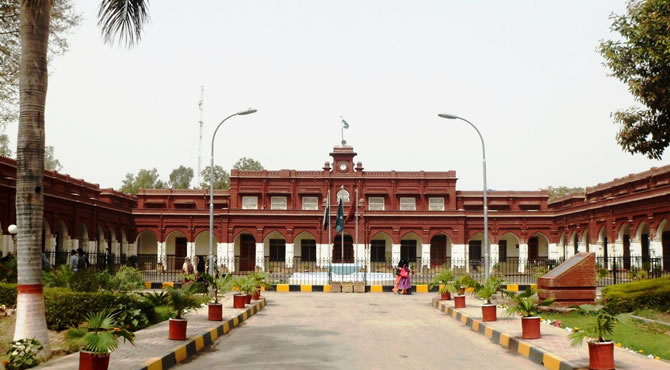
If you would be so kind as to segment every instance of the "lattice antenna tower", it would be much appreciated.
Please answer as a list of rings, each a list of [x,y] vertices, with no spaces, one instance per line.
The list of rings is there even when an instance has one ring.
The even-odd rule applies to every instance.
[[[202,149],[202,136],[204,121],[204,85],[201,85],[201,96],[199,102],[200,119],[199,120],[199,134],[198,153],[197,176],[197,181],[196,186],[200,186],[201,180],[201,175],[202,167],[201,169],[202,157],[201,153]]]

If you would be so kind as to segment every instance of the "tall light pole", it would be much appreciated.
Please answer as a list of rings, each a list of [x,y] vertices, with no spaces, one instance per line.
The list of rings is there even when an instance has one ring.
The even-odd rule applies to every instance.
[[[231,115],[223,119],[217,126],[212,137],[211,143],[210,178],[209,177],[210,185],[210,193],[209,216],[209,269],[208,273],[213,276],[214,274],[214,269],[213,236],[213,229],[214,219],[213,215],[214,211],[213,197],[214,189],[214,141],[219,128],[222,126],[225,121],[232,117],[239,115],[249,115],[258,111],[255,109],[250,108],[248,109]]]
[[[489,276],[489,263],[490,247],[488,241],[488,217],[487,194],[486,165],[485,146],[483,138],[480,132],[474,124],[464,118],[450,114],[442,113],[437,116],[447,119],[457,119],[466,122],[474,128],[479,136],[482,145],[483,167],[483,200],[484,222],[484,240],[485,262],[485,279],[488,280]]]

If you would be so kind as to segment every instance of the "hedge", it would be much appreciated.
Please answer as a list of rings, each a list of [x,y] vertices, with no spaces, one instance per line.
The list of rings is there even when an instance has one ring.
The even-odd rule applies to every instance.
[[[74,292],[64,288],[44,288],[47,325],[50,330],[63,330],[72,326],[76,326],[84,320],[89,313],[96,312],[109,307],[115,308],[121,305],[125,306],[125,312],[138,309],[146,316],[146,322],[139,322],[136,326],[131,322],[133,318],[128,318],[125,324],[130,325],[133,330],[140,329],[158,321],[158,317],[153,306],[149,303],[139,299],[135,296],[124,294],[115,294],[107,292]],[[12,306],[16,305],[16,284],[0,284],[0,304]]]
[[[604,288],[603,293],[604,300],[613,306],[617,312],[631,312],[637,309],[646,308],[656,309],[664,311],[670,309],[670,276],[662,277],[661,278],[637,281],[625,284],[616,285]]]

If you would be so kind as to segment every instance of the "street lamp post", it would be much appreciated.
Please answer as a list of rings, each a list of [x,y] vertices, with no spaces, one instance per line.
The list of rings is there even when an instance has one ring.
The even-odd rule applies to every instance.
[[[483,138],[476,126],[469,121],[461,117],[455,115],[442,113],[443,114],[438,114],[439,117],[447,119],[458,119],[466,122],[474,128],[479,136],[482,145],[483,167],[483,200],[484,222],[484,240],[485,262],[485,280],[488,280],[489,276],[489,263],[490,247],[488,241],[488,216],[487,193],[486,165],[485,146]]]
[[[209,216],[209,269],[208,273],[213,276],[214,274],[214,267],[213,232],[214,219],[213,215],[214,211],[213,197],[214,187],[214,141],[219,128],[222,126],[225,121],[232,117],[239,115],[246,115],[254,113],[258,110],[250,108],[248,109],[231,115],[223,119],[216,128],[212,137],[211,144],[210,173],[209,183],[210,181],[210,193]]]

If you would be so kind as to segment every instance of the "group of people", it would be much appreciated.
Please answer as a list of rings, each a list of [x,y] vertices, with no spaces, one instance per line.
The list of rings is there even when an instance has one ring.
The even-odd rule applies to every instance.
[[[73,272],[82,271],[87,269],[89,265],[87,257],[82,248],[78,248],[77,250],[72,250],[70,253],[70,266]]]
[[[200,276],[205,273],[208,269],[209,264],[205,262],[205,258],[202,256],[196,256],[197,264],[198,265],[194,266],[190,258],[185,258],[182,267],[182,273],[185,275],[195,275],[196,280],[199,280]]]
[[[393,290],[394,293],[406,295],[411,295],[411,279],[410,281],[411,270],[408,261],[405,259],[401,259],[395,271],[396,278],[395,279],[395,284]]]

